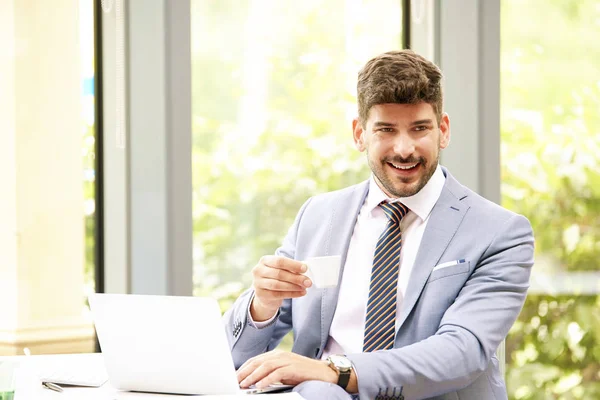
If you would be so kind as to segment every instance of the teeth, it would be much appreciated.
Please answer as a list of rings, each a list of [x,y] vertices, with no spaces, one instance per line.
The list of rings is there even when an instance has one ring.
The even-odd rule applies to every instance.
[[[405,170],[411,169],[417,166],[417,164],[414,164],[410,166],[402,166],[391,163],[394,167],[398,169]]]

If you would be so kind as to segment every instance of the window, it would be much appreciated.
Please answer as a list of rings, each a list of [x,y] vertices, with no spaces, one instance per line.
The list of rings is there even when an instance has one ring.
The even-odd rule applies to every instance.
[[[95,208],[94,34],[93,0],[80,0],[71,7],[58,7],[52,2],[27,2],[9,0],[0,2],[0,136],[0,181],[2,185],[0,204],[0,340],[0,355],[21,354],[24,347],[29,347],[33,354],[44,353],[94,351],[94,331],[86,312],[85,295],[94,290]]]
[[[531,291],[523,310],[507,339],[507,383],[511,399],[600,399],[600,263],[597,256],[600,252],[600,124],[600,48],[595,40],[600,30],[600,0],[568,1],[528,1],[504,0],[502,4],[501,37],[501,115],[502,199],[503,205],[528,217],[532,223],[536,239],[536,263],[533,270]]]
[[[194,278],[196,295],[211,295],[220,299],[224,309],[250,284],[250,271],[262,255],[272,254],[279,245],[302,203],[310,196],[360,182],[370,176],[366,164],[352,143],[351,119],[356,115],[355,92],[357,73],[366,59],[387,50],[400,48],[402,17],[398,0],[272,1],[211,1],[193,0],[192,5],[193,156]]]

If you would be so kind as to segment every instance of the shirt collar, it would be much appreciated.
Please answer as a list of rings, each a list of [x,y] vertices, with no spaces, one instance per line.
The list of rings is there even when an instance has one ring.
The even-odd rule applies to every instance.
[[[419,192],[412,196],[399,198],[390,198],[385,194],[376,182],[372,174],[369,180],[369,192],[366,200],[367,212],[370,214],[381,202],[386,200],[392,203],[399,201],[406,206],[422,220],[424,221],[430,213],[440,196],[445,182],[445,177],[439,163],[434,173],[427,183]]]

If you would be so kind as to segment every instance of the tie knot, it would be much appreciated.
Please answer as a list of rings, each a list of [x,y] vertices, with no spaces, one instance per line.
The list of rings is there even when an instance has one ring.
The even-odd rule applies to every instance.
[[[404,205],[400,202],[389,203],[387,202],[383,202],[379,204],[389,219],[393,221],[397,224],[399,224],[404,216],[408,213],[409,209]]]

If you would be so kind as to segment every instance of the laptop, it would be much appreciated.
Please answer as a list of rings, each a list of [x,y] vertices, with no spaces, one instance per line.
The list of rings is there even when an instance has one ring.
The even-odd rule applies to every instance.
[[[88,296],[90,307],[110,383],[117,390],[178,394],[224,395],[229,394],[250,394],[284,390],[292,386],[278,385],[262,389],[240,389],[218,303],[215,299],[195,297],[109,294],[96,294]]]

